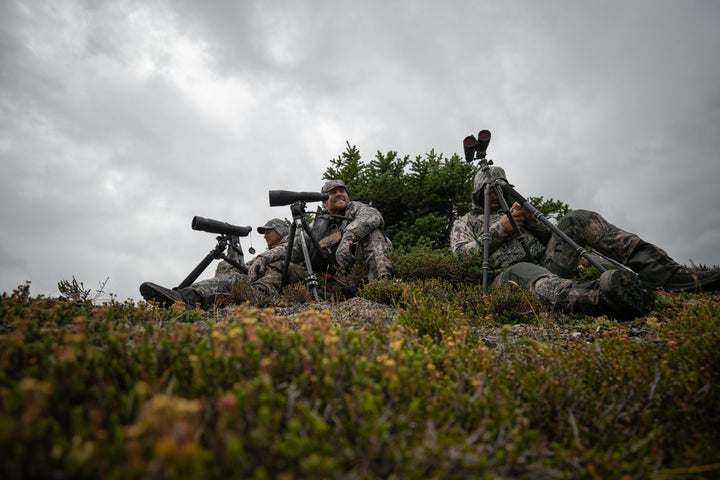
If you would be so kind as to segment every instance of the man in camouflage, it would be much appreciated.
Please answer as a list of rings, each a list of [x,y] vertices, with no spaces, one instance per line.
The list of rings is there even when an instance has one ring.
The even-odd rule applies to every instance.
[[[328,180],[323,186],[320,192],[328,194],[328,199],[323,202],[324,210],[318,213],[310,226],[312,234],[328,256],[329,262],[324,261],[314,244],[304,232],[311,260],[311,264],[314,272],[332,275],[336,270],[345,271],[354,264],[357,255],[362,252],[368,271],[368,280],[372,281],[381,278],[393,278],[393,268],[387,254],[392,245],[390,241],[383,233],[384,221],[380,211],[362,202],[350,201],[345,183],[340,180]],[[280,287],[277,279],[269,278],[268,267],[285,258],[289,247],[287,237],[277,248],[267,251],[255,258],[249,270],[250,280],[256,283],[262,283],[277,291]],[[303,258],[298,231],[292,250],[291,262],[301,262]]]
[[[248,275],[239,270],[225,260],[218,264],[214,278],[203,280],[183,288],[169,289],[150,282],[143,283],[140,287],[141,294],[147,301],[156,301],[166,307],[176,302],[185,303],[187,307],[192,308],[199,303],[204,309],[221,300],[229,294],[235,284],[244,281],[248,281]],[[263,234],[269,251],[278,246],[289,232],[288,224],[281,219],[273,218],[257,229],[258,233]],[[231,248],[227,256],[249,269],[256,259],[251,260],[246,266],[241,251]],[[291,264],[289,270],[291,281],[296,281],[302,278],[303,269],[299,265]],[[256,289],[267,292],[266,285],[262,284],[251,284]],[[275,272],[282,267],[278,265],[273,265],[271,270]],[[232,239],[236,242],[240,239]]]
[[[698,272],[689,271],[670,258],[665,251],[633,234],[622,230],[609,223],[597,213],[585,210],[573,210],[559,221],[558,227],[580,246],[588,246],[633,270],[619,269],[605,271],[598,280],[591,282],[577,282],[570,280],[581,255],[566,242],[552,234],[551,230],[517,202],[512,205],[510,213],[518,226],[522,228],[526,244],[532,258],[528,258],[520,242],[513,234],[513,228],[505,212],[500,211],[500,204],[494,192],[490,193],[489,256],[495,277],[492,285],[497,286],[514,283],[532,292],[540,302],[566,310],[596,315],[608,313],[623,317],[639,315],[651,305],[653,296],[647,291],[660,287],[670,291],[702,289],[713,290],[720,288],[720,269]],[[499,167],[489,167],[487,171],[479,171],[475,179],[471,211],[454,223],[450,239],[452,253],[459,258],[483,254],[483,237],[484,189],[497,177],[507,182],[504,170]]]

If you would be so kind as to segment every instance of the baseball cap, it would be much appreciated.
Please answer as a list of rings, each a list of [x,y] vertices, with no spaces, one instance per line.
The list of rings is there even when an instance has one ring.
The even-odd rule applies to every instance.
[[[257,227],[258,233],[263,234],[265,233],[266,229],[271,229],[276,231],[281,237],[285,237],[289,232],[289,228],[286,222],[278,218],[274,218],[267,221],[264,226]]]

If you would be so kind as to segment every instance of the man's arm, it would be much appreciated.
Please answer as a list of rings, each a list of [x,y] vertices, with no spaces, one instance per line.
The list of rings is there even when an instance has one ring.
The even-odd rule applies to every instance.
[[[381,213],[375,208],[360,202],[351,202],[345,211],[345,216],[352,218],[352,221],[345,227],[344,232],[350,232],[356,240],[361,241],[374,230],[380,228],[384,228],[384,220]]]
[[[457,257],[461,257],[475,255],[483,255],[484,247],[482,238],[483,230],[483,223],[482,214],[473,214],[471,213],[464,216],[454,222],[450,237],[450,247],[453,254]],[[489,249],[491,254],[507,239],[510,234],[501,223],[499,215],[493,214],[491,220],[489,231],[490,236]]]

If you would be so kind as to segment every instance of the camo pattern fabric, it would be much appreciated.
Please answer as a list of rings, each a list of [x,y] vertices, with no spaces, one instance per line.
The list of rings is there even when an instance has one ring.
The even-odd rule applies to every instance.
[[[526,262],[520,262],[504,270],[496,276],[492,284],[495,287],[499,287],[512,284],[529,291],[533,293],[535,298],[542,304],[553,307],[557,305],[563,306],[568,297],[568,290],[572,288],[574,282],[568,279],[562,278],[552,273],[544,267],[534,264]]]
[[[266,266],[263,276],[251,282],[247,273],[241,272],[229,263],[225,261],[220,262],[216,270],[215,277],[194,283],[190,286],[201,296],[203,305],[208,305],[216,302],[229,295],[235,285],[240,282],[248,282],[256,288],[268,294],[279,293],[282,283],[282,274],[284,263],[284,259]],[[291,262],[288,268],[288,279],[290,284],[301,280],[306,276],[304,267]],[[241,252],[237,252],[231,248],[228,253],[228,257],[237,261],[246,268],[250,268],[260,255],[251,260],[246,264]],[[271,252],[280,245],[269,248],[265,253]]]
[[[229,258],[242,265],[245,266],[244,255],[240,246],[237,250],[232,247],[232,245],[240,245],[238,236],[232,235],[231,237],[231,241],[226,254]],[[216,269],[215,276],[232,272],[237,272],[236,268],[225,260],[222,260],[218,265]]]
[[[269,295],[279,294],[282,288],[282,279],[285,260],[279,260],[266,266],[265,272],[257,279],[251,282],[251,286]],[[307,275],[306,269],[301,265],[291,262],[288,266],[288,284],[303,281]]]
[[[489,257],[491,266],[495,270],[501,270],[522,261],[527,260],[525,252],[520,241],[500,224],[500,219],[505,214],[499,211],[490,213],[489,240]],[[483,212],[477,208],[473,208],[470,212],[454,222],[450,236],[450,247],[453,254],[460,259],[474,255],[483,256],[484,248],[484,243],[482,239],[484,223]],[[533,218],[522,229],[526,243],[534,261],[540,261],[545,253],[546,247],[542,239],[549,238],[550,234],[546,226]]]
[[[393,247],[390,241],[382,232],[384,221],[382,215],[377,209],[361,202],[351,201],[346,208],[342,219],[330,216],[326,210],[321,210],[310,225],[311,232],[318,242],[339,232],[345,233],[350,232],[359,246],[368,266],[368,279],[371,281],[384,276],[392,276],[393,272],[392,264],[386,253]],[[303,232],[311,259],[313,271],[322,272],[327,272],[329,265],[325,262],[307,233]],[[288,247],[287,236],[277,247],[258,256],[267,265],[285,258]],[[300,232],[296,231],[291,259],[293,263],[305,263],[299,237]],[[334,244],[331,248],[336,249],[338,244]],[[328,258],[332,258],[333,250]]]
[[[600,293],[598,288],[594,288],[594,282],[583,283],[560,277],[541,266],[525,262],[521,262],[506,269],[496,276],[492,284],[495,288],[511,284],[530,291],[536,300],[543,305],[553,308],[560,308],[567,311],[579,310],[588,313],[598,308],[600,301]]]
[[[248,275],[240,272],[229,264],[231,268],[224,273],[217,274],[214,278],[204,280],[194,283],[190,286],[201,296],[203,305],[208,305],[217,301],[222,300],[222,297],[228,296],[231,291],[233,286],[239,282],[248,280]]]
[[[588,246],[609,257],[623,264],[627,264],[630,257],[637,248],[644,242],[641,238],[634,234],[620,229],[609,223],[598,213],[586,210],[573,210],[563,217],[558,223],[558,227],[579,245],[583,247]],[[541,264],[551,271],[563,277],[570,277],[577,265],[581,255],[565,241],[554,235],[549,241]]]

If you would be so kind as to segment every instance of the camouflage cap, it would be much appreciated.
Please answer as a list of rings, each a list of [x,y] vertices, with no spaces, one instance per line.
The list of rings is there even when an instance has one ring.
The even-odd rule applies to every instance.
[[[327,180],[329,181],[325,182],[321,190],[322,193],[327,193],[331,190],[338,187],[342,187],[346,190],[345,191],[349,193],[348,189],[345,183],[341,180]]]
[[[268,221],[262,226],[256,228],[259,234],[264,234],[267,229],[271,229],[278,233],[281,237],[285,237],[289,232],[289,228],[286,222],[278,218],[274,218]]]

